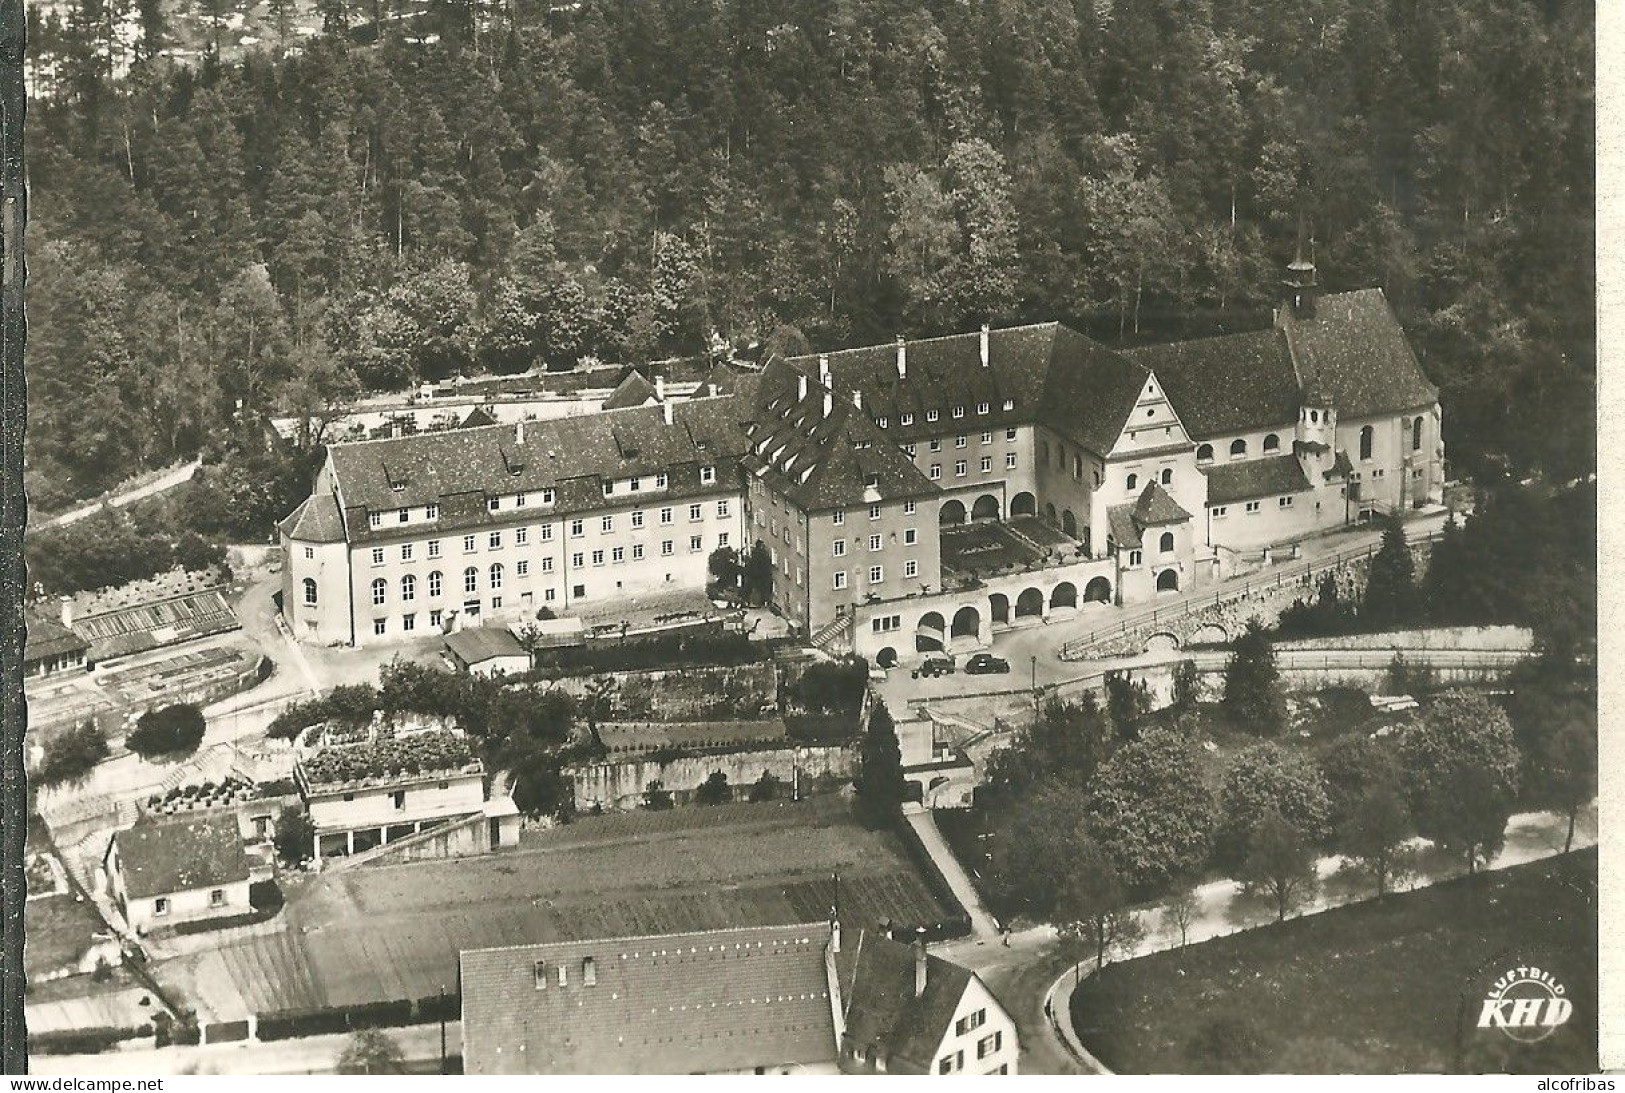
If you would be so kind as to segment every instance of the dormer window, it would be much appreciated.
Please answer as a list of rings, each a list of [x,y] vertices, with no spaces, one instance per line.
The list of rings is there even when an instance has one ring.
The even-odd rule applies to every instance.
[[[905,427],[913,424],[914,420],[914,415],[911,413],[902,413],[900,416],[900,425]]]
[[[889,419],[885,416],[881,416],[877,422],[878,426],[883,429],[888,428],[889,424]]]
[[[382,524],[382,513],[378,512],[373,512],[368,515],[369,523],[369,527],[375,529],[380,528]]]
[[[965,414],[965,409],[963,405],[953,407],[952,412],[952,417],[956,419],[964,418]]]
[[[547,988],[547,970],[545,961],[538,960],[534,962],[533,971],[535,989],[539,990]]]
[[[716,470],[714,466],[707,465],[700,468],[700,479],[702,483],[707,484],[714,483],[716,479]]]
[[[1003,403],[1003,410],[1007,412],[1014,410],[1014,401],[1010,399],[1006,399]]]
[[[527,503],[527,494],[521,493],[514,498],[515,507],[525,507]]]
[[[664,472],[658,472],[656,478],[656,488],[663,489],[667,487],[668,483],[668,475]]]
[[[978,403],[977,412],[980,415],[984,415],[990,413],[990,404],[984,401]]]
[[[629,482],[629,489],[634,492],[638,491],[641,487],[641,479],[638,477],[632,477]]]
[[[544,488],[541,492],[541,503],[545,505],[553,505],[555,498],[555,491],[551,488]]]
[[[402,507],[397,510],[398,522],[401,523],[407,523],[409,520],[409,508],[405,507]]]
[[[865,474],[865,486],[871,488],[878,487],[878,474],[874,473]]]
[[[939,418],[939,411],[934,409],[926,411],[926,418],[927,422],[936,422]]]
[[[397,493],[403,492],[405,488],[405,482],[391,482],[390,487],[391,491]]]
[[[438,504],[430,504],[425,507],[425,516],[427,519],[434,520],[438,518]]]
[[[582,985],[588,987],[597,985],[597,977],[595,959],[591,956],[585,956],[582,963]]]
[[[488,511],[493,512],[499,511],[500,505],[500,498],[496,497],[489,497],[487,503],[488,507]]]

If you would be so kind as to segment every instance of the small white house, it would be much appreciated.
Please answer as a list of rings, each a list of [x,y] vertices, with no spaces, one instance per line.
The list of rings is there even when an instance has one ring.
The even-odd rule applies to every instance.
[[[139,933],[180,923],[242,915],[250,912],[251,863],[234,813],[222,809],[204,816],[154,820],[144,817],[131,827],[115,834],[102,861],[109,891],[133,930]]]
[[[532,657],[509,629],[497,626],[467,628],[448,635],[444,639],[447,654],[459,670],[475,675],[489,677],[501,674],[517,674],[530,670]]]

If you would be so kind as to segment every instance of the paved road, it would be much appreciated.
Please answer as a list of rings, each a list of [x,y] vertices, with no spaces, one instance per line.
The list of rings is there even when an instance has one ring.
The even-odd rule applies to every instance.
[[[905,818],[919,837],[923,846],[943,875],[954,895],[970,916],[972,928],[972,938],[979,941],[996,940],[1000,934],[999,925],[983,904],[973,884],[956,857],[952,854],[937,825],[931,812],[916,805],[904,805]]]
[[[195,459],[169,470],[157,478],[127,491],[102,498],[51,518],[30,525],[35,529],[65,526],[86,518],[106,507],[123,507],[136,501],[164,492],[190,480],[201,466],[201,459]]]

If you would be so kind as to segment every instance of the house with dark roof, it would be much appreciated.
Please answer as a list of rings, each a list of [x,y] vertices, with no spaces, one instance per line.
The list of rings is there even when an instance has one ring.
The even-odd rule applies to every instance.
[[[858,652],[888,664],[926,652],[983,649],[1007,629],[1188,590],[1218,577],[1245,552],[1442,500],[1444,466],[1437,397],[1380,290],[1321,295],[1312,262],[1291,264],[1281,306],[1270,329],[1118,352],[1055,322],[996,329],[714,367],[691,396],[677,401],[633,371],[596,414],[331,446],[310,499],[284,521],[284,612],[301,640],[366,644],[534,617],[543,606],[561,614],[593,612],[656,590],[707,590],[709,555],[720,547],[768,554],[772,605],[818,648]]]
[[[184,814],[160,819],[143,816],[134,825],[114,834],[102,861],[110,895],[133,930],[140,933],[177,924],[245,915],[250,912],[251,863],[235,812],[219,809],[195,815]]]
[[[31,609],[25,613],[26,636],[24,654],[24,680],[40,679],[71,671],[84,671],[87,667],[88,642],[71,629],[71,600],[63,598],[61,620]]]
[[[926,1075],[1016,1074],[1020,1049],[1018,1033],[1013,1019],[974,972],[928,952],[923,941],[904,942],[864,929],[833,953],[841,1003],[840,1062],[844,1072]]]
[[[843,945],[840,924],[830,922],[615,939],[586,940],[463,951],[459,961],[464,1070],[468,1074],[826,1074],[839,1072],[946,1073],[1015,1073],[1019,1047],[1014,1022],[973,973],[924,950],[865,931]]]
[[[469,674],[488,677],[504,674],[518,674],[529,670],[531,666],[531,655],[508,628],[489,626],[463,630],[447,635],[443,641],[447,655],[458,670]]]

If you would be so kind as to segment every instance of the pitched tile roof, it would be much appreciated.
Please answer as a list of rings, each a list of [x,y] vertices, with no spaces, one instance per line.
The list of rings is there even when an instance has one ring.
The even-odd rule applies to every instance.
[[[332,543],[344,541],[344,527],[337,503],[331,493],[315,493],[299,505],[290,515],[279,522],[278,527],[290,540],[305,543]]]
[[[448,635],[443,639],[447,648],[464,663],[471,664],[498,657],[527,656],[527,651],[509,629],[499,626],[474,626]]]
[[[1207,477],[1208,486],[1207,501],[1210,505],[1223,504],[1271,496],[1291,494],[1307,491],[1311,486],[1296,456],[1283,455],[1268,458],[1228,463],[1202,468]]]
[[[895,438],[890,438],[846,398],[808,381],[804,398],[798,389],[802,378],[789,363],[778,361],[771,363],[759,386],[757,418],[746,430],[751,445],[743,460],[746,473],[757,475],[804,510],[814,511],[936,494],[941,491],[897,447]]]
[[[146,898],[240,882],[249,879],[249,862],[234,813],[225,812],[165,821],[140,820],[133,826],[114,835],[125,891],[130,898]]]
[[[497,424],[496,420],[484,407],[476,406],[469,413],[459,424],[458,428],[472,428],[483,427]]]
[[[934,1054],[951,1024],[957,1007],[973,976],[969,970],[936,956],[926,954],[926,985],[924,993],[915,997],[915,954],[912,946],[872,931],[860,931],[854,943],[846,944],[836,958],[846,1025],[843,1060],[854,1050],[864,1053],[872,1049],[876,1058],[885,1060],[887,1073],[930,1073]]]
[[[467,1074],[694,1073],[834,1062],[836,1049],[825,959],[829,927],[821,923],[463,951],[460,958],[464,1070]],[[596,983],[585,985],[585,959],[592,958]],[[537,986],[537,961],[546,986]]]
[[[1161,382],[1180,419],[1193,439],[1204,440],[1220,435],[1295,422],[1300,404],[1300,393],[1285,333],[1273,329],[1141,347],[1124,351],[1126,356],[1152,371]]]
[[[634,368],[627,374],[601,406],[601,410],[615,410],[641,406],[656,398],[657,393],[655,385]]]
[[[1190,514],[1183,509],[1160,484],[1154,482],[1148,484],[1142,491],[1133,508],[1134,519],[1140,526],[1146,527],[1183,522],[1190,519]]]
[[[988,360],[983,364],[980,332],[904,341],[905,373],[898,375],[896,343],[832,352],[826,355],[836,391],[859,390],[869,416],[888,419],[885,433],[896,444],[950,432],[956,423],[969,430],[1040,422],[1103,455],[1113,446],[1147,377],[1144,368],[1056,322],[988,331]],[[795,370],[817,376],[817,356],[791,358]],[[963,407],[964,417],[952,418],[954,407]],[[984,401],[990,409],[986,415],[976,412]],[[903,425],[903,414],[912,414],[911,424]],[[938,419],[927,421],[928,412],[935,410]]]
[[[711,398],[671,403],[672,424],[665,423],[662,407],[642,407],[512,425],[424,433],[381,440],[332,445],[328,461],[348,511],[352,540],[370,537],[365,512],[438,503],[442,528],[490,523],[485,501],[488,496],[556,489],[555,505],[539,515],[592,511],[603,507],[602,480],[668,472],[671,498],[724,491],[735,478],[734,466],[746,447],[740,420],[748,410],[737,398]],[[715,466],[719,472],[714,485],[700,482],[700,466]]]
[[[1381,290],[1373,288],[1321,297],[1316,303],[1312,317],[1284,313],[1281,320],[1306,397],[1330,403],[1344,419],[1358,418],[1419,408],[1437,402],[1438,390],[1427,378],[1413,352],[1398,321]]]
[[[72,630],[62,625],[58,619],[40,612],[26,611],[25,615],[26,635],[24,658],[25,664],[69,652],[87,650],[89,646],[85,640]]]

